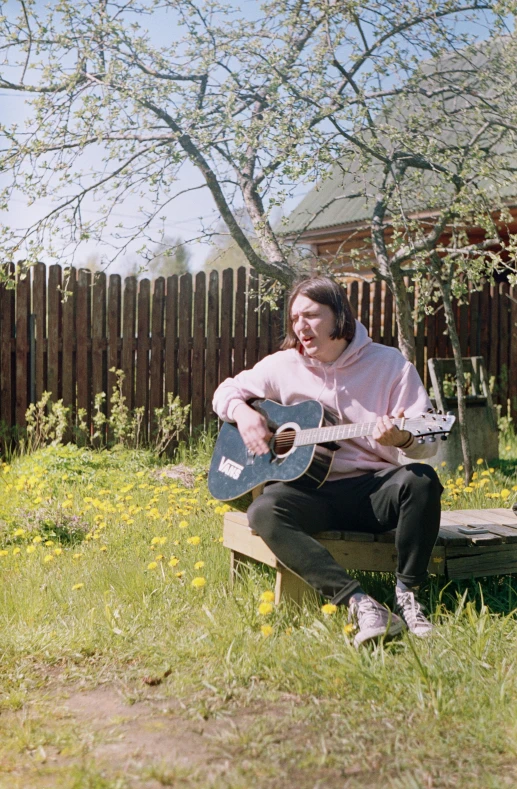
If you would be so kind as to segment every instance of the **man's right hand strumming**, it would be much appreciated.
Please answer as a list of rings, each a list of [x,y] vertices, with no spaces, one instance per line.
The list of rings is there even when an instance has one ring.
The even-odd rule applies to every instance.
[[[240,434],[247,449],[257,455],[263,455],[268,453],[270,449],[268,443],[273,434],[269,430],[265,417],[244,402],[235,407],[233,414],[233,418],[237,425]]]

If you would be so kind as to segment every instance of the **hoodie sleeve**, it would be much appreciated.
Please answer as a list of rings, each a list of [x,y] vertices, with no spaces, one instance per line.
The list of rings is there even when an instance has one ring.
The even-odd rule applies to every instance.
[[[215,391],[213,399],[213,409],[223,421],[233,421],[233,414],[236,407],[240,404],[252,398],[264,398],[278,400],[280,399],[278,386],[275,385],[273,373],[274,361],[271,355],[261,360],[250,370],[243,371],[234,377],[225,379]]]
[[[413,364],[406,362],[399,380],[395,383],[390,396],[390,414],[394,414],[400,409],[404,409],[406,418],[414,418],[434,409],[417,371]],[[431,457],[437,452],[437,442],[419,444],[415,436],[412,442],[407,448],[398,450],[399,454],[405,457],[417,460]]]

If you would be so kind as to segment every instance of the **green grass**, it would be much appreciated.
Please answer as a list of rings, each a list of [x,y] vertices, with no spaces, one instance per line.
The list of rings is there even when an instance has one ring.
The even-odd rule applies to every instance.
[[[70,446],[51,448],[14,460],[0,472],[0,567],[2,574],[0,621],[2,665],[0,681],[0,786],[68,789],[124,789],[128,787],[380,787],[411,789],[446,787],[511,787],[516,785],[517,712],[514,701],[517,690],[517,583],[509,576],[443,586],[434,578],[427,595],[439,627],[435,639],[419,643],[406,636],[391,644],[356,651],[344,633],[345,611],[326,618],[316,597],[301,610],[283,603],[265,617],[257,613],[262,593],[273,588],[274,578],[269,568],[253,566],[243,572],[233,591],[228,584],[229,557],[220,542],[223,514],[206,490],[206,471],[210,441],[180,457],[196,476],[193,489],[165,475],[153,457],[144,452],[94,452]],[[459,470],[438,469],[446,486],[445,507],[508,507],[517,496],[516,441],[510,434],[503,443],[501,462],[492,470],[482,462],[470,492],[459,482]],[[393,578],[387,574],[361,574],[364,586],[382,600],[391,601]],[[129,765],[131,736],[148,743]],[[120,707],[102,709],[103,697],[120,699]],[[189,757],[169,756],[177,740]],[[76,699],[93,700],[87,714]],[[168,735],[171,743],[161,752],[158,745]],[[204,586],[192,586],[193,578],[204,578]],[[266,638],[261,629],[265,623],[273,628]]]

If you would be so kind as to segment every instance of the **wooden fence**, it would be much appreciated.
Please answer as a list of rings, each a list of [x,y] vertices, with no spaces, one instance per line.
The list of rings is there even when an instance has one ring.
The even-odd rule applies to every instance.
[[[127,277],[123,284],[119,275],[92,274],[87,270],[63,270],[57,265],[37,264],[12,290],[0,285],[0,419],[8,426],[24,426],[27,405],[38,401],[45,390],[75,411],[83,408],[90,420],[95,393],[110,393],[115,383],[114,367],[125,372],[124,393],[129,408],[144,407],[147,426],[155,408],[163,405],[167,391],[180,396],[182,403],[191,403],[191,427],[206,425],[213,417],[210,401],[218,382],[244,369],[278,348],[283,334],[284,309],[274,310],[258,296],[259,279],[245,270],[190,274],[150,280]],[[517,289],[502,283],[471,293],[469,305],[455,306],[463,355],[482,355],[496,383],[494,398],[506,414],[506,403],[510,398],[513,418],[517,419]],[[392,295],[379,283],[353,281],[347,286],[352,307],[374,341],[396,346],[395,316]],[[427,385],[426,358],[452,356],[442,308],[415,325],[418,370]]]

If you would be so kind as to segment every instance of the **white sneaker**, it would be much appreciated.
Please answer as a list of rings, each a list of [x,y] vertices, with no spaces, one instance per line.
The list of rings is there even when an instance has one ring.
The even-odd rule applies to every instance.
[[[396,586],[395,591],[395,602],[394,609],[398,615],[402,618],[410,633],[420,638],[424,638],[432,634],[435,628],[424,614],[422,606],[418,600],[415,592],[410,589],[405,591]]]
[[[354,646],[358,647],[367,640],[375,640],[388,639],[398,634],[404,629],[404,623],[401,618],[369,596],[365,595],[357,602],[352,600],[349,607],[349,621],[355,623],[359,630],[354,639]]]

